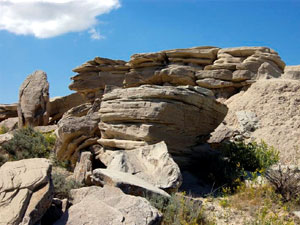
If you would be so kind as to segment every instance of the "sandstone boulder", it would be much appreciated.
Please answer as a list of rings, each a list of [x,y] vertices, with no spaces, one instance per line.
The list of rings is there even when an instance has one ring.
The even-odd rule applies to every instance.
[[[114,170],[106,169],[95,169],[92,174],[91,177],[91,182],[94,184],[101,186],[107,185],[117,187],[121,189],[124,193],[132,195],[145,197],[146,196],[160,196],[166,198],[170,197],[170,195],[164,191],[147,182],[140,178],[129,173],[122,172]]]
[[[18,117],[11,117],[13,118],[8,118],[4,120],[1,122],[0,123],[0,129],[1,127],[8,131],[11,131],[17,128],[18,128]]]
[[[114,150],[111,151],[107,150],[98,155],[98,157],[107,167],[107,169],[120,171],[129,173],[142,179],[150,183],[155,186],[169,192],[177,191],[182,182],[182,179],[179,167],[173,160],[169,154],[167,146],[163,141],[159,143],[154,145],[151,145],[128,151],[118,150],[120,151]]]
[[[75,167],[73,176],[74,176],[75,181],[81,184],[87,184],[88,182],[88,175],[92,173],[92,153],[90,152],[82,152],[79,157]]]
[[[157,209],[154,208],[146,199],[125,194],[119,189],[114,187],[106,186],[104,188],[98,187],[86,187],[72,191],[73,204],[60,220],[55,223],[55,225],[80,225],[84,224],[95,225],[125,225],[129,224],[142,225],[159,225],[162,216]]]
[[[41,218],[51,204],[53,195],[53,188],[50,177],[51,170],[51,166],[48,160],[44,159],[39,159],[29,159],[18,161],[5,163],[0,169],[0,224],[3,225],[36,224]]]
[[[189,152],[189,147],[194,145],[207,139],[207,137],[221,122],[226,114],[227,110],[225,106],[218,102],[211,96],[212,94],[209,90],[198,87],[186,86],[188,87],[156,86],[145,85],[136,88],[120,89],[114,89],[104,95],[101,104],[100,112],[101,122],[99,126],[101,133],[101,144],[109,149],[111,146],[105,146],[104,140],[134,141],[140,144],[144,142],[150,144],[154,144],[164,140],[172,154],[181,155]]]
[[[95,101],[95,103],[87,114],[87,115],[79,117],[73,117],[71,116],[62,118],[58,124],[58,129],[55,131],[57,138],[55,146],[56,155],[59,160],[70,160],[74,167],[80,155],[80,151],[96,143],[100,136],[98,125],[100,118],[97,111],[99,110],[99,101]]]
[[[45,72],[41,71],[35,71],[33,74],[29,75],[26,79],[22,84],[19,91],[19,101],[18,108],[19,126],[20,128],[24,126],[32,126],[47,125],[49,120],[49,107],[50,109],[49,100],[49,84],[47,80],[47,76]]]

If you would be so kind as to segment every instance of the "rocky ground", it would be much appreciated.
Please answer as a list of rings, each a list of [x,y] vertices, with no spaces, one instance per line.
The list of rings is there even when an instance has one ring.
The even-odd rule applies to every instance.
[[[216,161],[223,143],[241,141],[248,143],[264,141],[279,151],[279,164],[299,169],[300,127],[299,119],[300,96],[300,66],[286,66],[275,50],[264,47],[219,48],[207,47],[167,50],[154,53],[133,54],[128,62],[97,57],[74,69],[75,74],[69,88],[77,92],[68,96],[50,99],[47,75],[41,70],[29,75],[20,88],[18,104],[0,105],[0,166],[0,225],[30,224],[67,224],[71,225],[94,224],[274,224],[297,224],[297,201],[288,200],[294,204],[283,202],[269,183],[246,185],[242,180],[229,192],[226,185],[216,187],[218,180],[209,174],[209,168],[223,166]],[[29,144],[14,139],[30,135]],[[34,127],[34,130],[22,130],[24,126]],[[300,186],[298,180],[293,186],[295,191]],[[160,204],[152,203],[153,199],[159,199]],[[17,128],[24,132],[18,136]],[[47,143],[42,149],[44,137]],[[296,178],[300,170],[295,170]],[[34,149],[37,142],[40,147]],[[225,161],[232,160],[224,156]],[[193,195],[188,197],[184,192]],[[235,167],[242,167],[239,163]],[[210,181],[203,178],[209,177]]]

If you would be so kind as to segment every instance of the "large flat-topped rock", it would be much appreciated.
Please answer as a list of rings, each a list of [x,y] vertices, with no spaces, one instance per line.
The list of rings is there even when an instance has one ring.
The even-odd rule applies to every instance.
[[[284,70],[283,78],[288,79],[300,80],[300,65],[296,65],[298,66],[286,66]]]
[[[144,142],[150,144],[154,144],[164,140],[166,143],[171,153],[178,155],[189,153],[188,147],[192,146],[202,141],[220,124],[227,112],[227,107],[216,101],[209,90],[200,87],[186,86],[181,87],[144,85],[139,87],[123,89],[119,88],[110,90],[106,89],[108,93],[104,94],[101,105],[100,111],[101,122],[99,126],[101,133],[101,144],[109,149],[113,146],[111,144],[105,145],[110,141],[119,140],[119,142],[126,141],[134,141],[140,144]],[[129,146],[124,144],[123,147]]]

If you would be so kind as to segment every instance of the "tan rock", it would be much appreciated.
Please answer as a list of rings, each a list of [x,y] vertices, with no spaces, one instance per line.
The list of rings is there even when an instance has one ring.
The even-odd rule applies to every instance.
[[[57,125],[49,125],[47,126],[38,126],[34,128],[36,131],[43,133],[51,133],[55,131],[58,127]]]
[[[74,166],[79,157],[80,150],[81,150],[90,146],[97,143],[97,140],[100,135],[98,125],[100,118],[97,112],[99,106],[99,102],[95,101],[94,105],[95,109],[89,112],[86,116],[78,117],[65,117],[59,121],[58,125],[58,129],[56,130],[56,134],[57,138],[55,147],[56,155],[59,160],[70,160]]]
[[[282,72],[276,65],[276,67],[271,65],[270,63],[266,62],[260,66],[258,70],[257,79],[264,79],[277,78],[281,76]]]
[[[34,224],[38,222],[51,204],[53,193],[53,189],[50,178],[51,166],[48,160],[44,159],[34,159],[29,159],[5,163],[0,169],[0,225]]]
[[[49,120],[49,112],[50,108],[49,99],[49,84],[47,80],[47,74],[42,71],[35,71],[34,73],[28,76],[22,84],[19,91],[19,103],[18,107],[19,127],[28,126],[36,126],[47,125]]]
[[[250,133],[250,137],[259,142],[262,138],[269,145],[273,146],[281,152],[280,158],[281,162],[286,164],[293,163],[298,160],[297,151],[298,146],[300,146],[300,120],[299,116],[300,82],[296,80],[273,79],[271,80],[258,80],[245,92],[241,92],[233,96],[225,102],[229,109],[229,111],[224,121],[225,121],[228,126],[234,130],[239,129],[239,123],[235,112],[242,111],[250,111],[256,114],[260,125],[257,129]]]
[[[107,185],[120,188],[124,193],[137,196],[159,196],[167,198],[171,196],[170,195],[164,191],[147,182],[140,178],[129,173],[122,172],[114,170],[106,169],[94,169],[91,178],[93,183],[100,186]]]
[[[226,107],[216,101],[212,96],[212,92],[201,87],[183,86],[174,87],[170,86],[155,86],[145,85],[136,88],[118,89],[114,89],[104,95],[101,104],[100,112],[101,122],[99,126],[101,133],[101,138],[100,143],[109,149],[112,147],[111,143],[117,143],[124,143],[134,141],[134,143],[143,144],[142,142],[146,142],[149,144],[154,144],[164,140],[166,143],[170,152],[177,155],[188,154],[192,154],[187,147],[195,145],[198,141],[200,136],[204,139],[223,119],[226,113]],[[122,149],[127,146],[118,146]]]
[[[236,47],[234,48],[224,48],[219,50],[218,55],[218,56],[225,53],[229,54],[236,57],[247,57],[252,55],[256,53],[257,52],[265,52],[270,53],[272,50],[268,48],[264,47]]]
[[[206,79],[197,80],[196,83],[201,87],[212,89],[219,88],[233,87],[236,85],[233,82],[220,80],[219,79],[209,78],[204,78]]]
[[[56,122],[57,121],[62,118],[63,114],[72,108],[85,103],[86,101],[87,100],[83,96],[78,93],[74,93],[63,97],[59,97],[51,98],[50,101],[50,107],[49,111],[50,119],[49,123],[51,124]]]
[[[157,144],[138,148],[133,150],[127,151],[120,150],[120,151],[113,150],[111,151],[107,150],[97,157],[107,166],[107,169],[119,171],[129,173],[146,181],[153,185],[166,191],[169,193],[178,190],[178,189],[182,182],[182,179],[179,167],[173,160],[169,154],[167,146],[164,142],[161,142]]]
[[[162,67],[149,67],[145,68],[139,68],[131,69],[129,73],[126,73],[124,80],[124,86],[127,87],[135,87],[144,84],[158,84],[156,85],[162,84],[162,79],[160,75],[159,75],[161,68]]]
[[[74,171],[74,177],[75,181],[81,184],[86,184],[86,183],[88,179],[88,174],[92,172],[92,153],[90,152],[82,152],[76,164]]]
[[[161,52],[159,52],[157,53],[144,53],[136,54],[132,55],[129,62],[128,63],[131,68],[152,67],[161,66],[167,65],[166,64],[167,59],[165,54]]]
[[[249,70],[236,70],[235,72],[234,70],[232,77],[232,81],[237,82],[243,81],[251,79],[253,79],[257,76]]]
[[[65,213],[61,219],[54,224],[57,225],[80,225],[84,224],[97,225],[125,225],[129,224],[144,225],[160,225],[161,215],[158,210],[153,207],[146,199],[125,194],[119,189],[114,187],[106,186],[104,188],[98,187],[86,187],[72,191],[73,204],[68,211],[68,213]],[[76,195],[74,195],[74,191],[76,191]]]
[[[217,53],[219,49],[220,48],[207,46],[201,46],[203,47],[198,47],[182,49],[177,49],[161,51],[164,52],[166,54],[168,58],[194,58],[205,59],[209,59],[213,60],[216,59]]]
[[[219,69],[221,70],[207,70],[197,71],[195,75],[198,80],[200,80],[206,78],[212,78],[221,80],[230,81],[232,80],[232,75],[233,77],[232,71],[224,69]]]
[[[16,103],[14,104],[0,104],[0,121],[13,117],[17,117],[18,115],[17,110],[17,106],[18,104]]]
[[[1,122],[0,123],[0,128],[3,127],[5,129],[7,129],[7,131],[11,131],[18,128],[18,117],[11,117],[13,118],[8,118],[4,120]]]
[[[190,85],[194,86],[196,85],[195,80],[195,70],[194,68],[190,66],[176,65],[169,65],[168,67],[161,70],[159,74],[161,77],[162,82],[167,82],[171,84],[172,85],[178,86],[179,85]]]
[[[300,80],[300,66],[286,66],[284,70],[284,75],[283,73],[282,78],[287,79],[289,79]]]

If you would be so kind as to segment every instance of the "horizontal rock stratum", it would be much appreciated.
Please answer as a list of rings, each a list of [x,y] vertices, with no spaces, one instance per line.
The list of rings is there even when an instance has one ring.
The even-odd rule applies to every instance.
[[[223,49],[216,47],[205,46],[192,48],[168,50],[152,53],[133,54],[128,62],[97,57],[72,70],[78,74],[72,77],[73,82],[69,88],[85,95],[91,102],[96,97],[102,95],[105,85],[113,85],[121,87],[134,87],[145,84],[164,85],[171,85],[175,86],[186,85],[199,86],[212,89],[217,97],[223,97],[227,98],[236,93],[244,86],[248,86],[252,83],[251,81],[263,78],[277,77],[281,76],[285,67],[285,63],[281,59],[277,52],[267,47],[246,47],[224,48]]]
[[[210,90],[195,86],[179,86],[177,87],[169,86],[143,85],[143,86],[131,88],[117,88],[110,90],[107,87],[106,92],[103,96],[100,109],[101,122],[99,126],[101,133],[101,138],[99,142],[102,146],[108,149],[132,149],[149,144],[154,144],[161,141],[165,141],[171,154],[178,159],[182,160],[182,156],[192,154],[190,147],[191,147],[206,140],[209,135],[223,120],[227,112],[227,107],[215,100]]]

